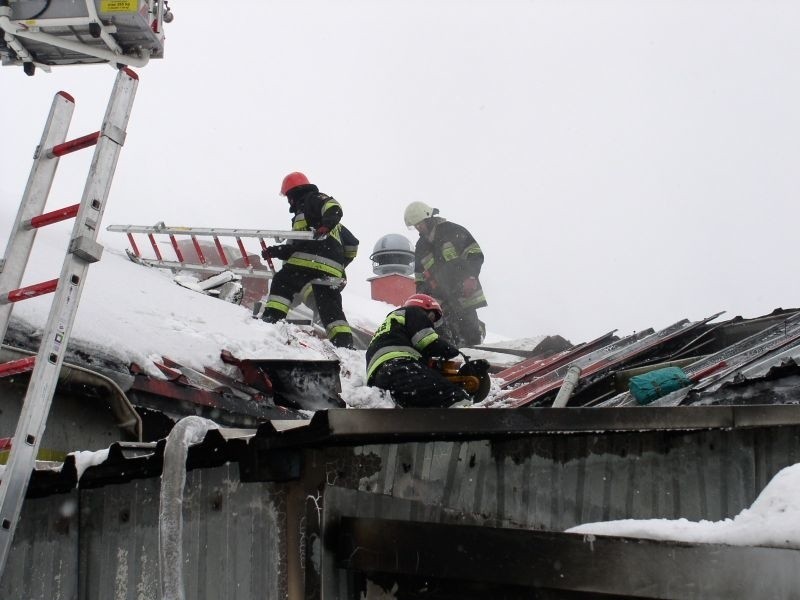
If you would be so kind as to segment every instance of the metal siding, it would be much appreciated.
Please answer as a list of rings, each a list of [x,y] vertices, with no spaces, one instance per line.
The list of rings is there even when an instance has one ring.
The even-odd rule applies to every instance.
[[[239,482],[238,468],[235,464],[216,468],[192,470],[188,473],[184,501],[184,575],[186,596],[197,600],[225,598],[233,600],[278,600],[284,598],[286,563],[284,544],[283,492],[275,484]],[[84,491],[82,495],[82,540],[84,597],[88,600],[139,600],[159,597],[158,525],[159,521],[159,479],[146,479]]]
[[[143,598],[159,597],[159,566],[158,543],[159,479],[145,479],[123,484],[109,485],[96,489],[82,490],[81,495],[81,564],[82,598],[89,600],[139,600]]]
[[[635,432],[602,434],[538,435],[508,440],[453,442],[412,442],[399,444],[359,446],[353,452],[382,458],[379,469],[356,479],[359,491],[388,492],[393,496],[514,523],[534,529],[562,530],[581,523],[615,519],[676,518],[718,520],[734,516],[749,506],[779,469],[796,462],[800,451],[798,427],[775,427],[761,430],[721,430],[674,432]],[[343,482],[356,477],[355,473],[344,473]],[[412,513],[391,518],[417,518]],[[408,510],[419,511],[413,504]]]
[[[29,499],[24,502],[21,515],[0,585],[0,598],[34,600],[78,600],[78,540],[77,491],[67,494],[59,494],[44,498]]]

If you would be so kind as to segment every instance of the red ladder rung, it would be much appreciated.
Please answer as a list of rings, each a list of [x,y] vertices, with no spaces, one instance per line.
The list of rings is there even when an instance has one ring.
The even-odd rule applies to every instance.
[[[266,260],[270,270],[275,271],[275,269],[273,261],[271,256],[267,255]],[[261,248],[265,251],[267,250],[267,245],[264,239],[265,238],[259,238]]]
[[[206,260],[196,236],[192,235],[191,238],[192,242],[201,264],[206,264]]]
[[[218,237],[213,235],[213,239],[218,252],[220,258],[224,266],[228,266],[229,263],[223,247]]]
[[[39,215],[30,219],[27,223],[28,228],[38,228],[75,217],[79,211],[80,205],[79,203],[67,207]]]
[[[185,261],[181,252],[177,241],[174,235],[170,234],[169,237],[175,253],[177,257],[179,262],[184,263]]]
[[[51,158],[63,156],[70,153],[93,146],[97,143],[100,137],[100,132],[98,131],[78,138],[55,145],[46,155]]]
[[[35,355],[21,359],[15,360],[0,364],[0,377],[4,377],[11,376],[33,370],[36,358]]]
[[[159,261],[163,261],[163,259],[153,234],[151,232],[148,236],[148,237],[151,243],[151,245],[157,258]]]
[[[40,296],[45,294],[54,292],[58,284],[58,279],[51,280],[16,289],[11,291],[6,294],[0,295],[0,304],[6,304],[15,302]]]
[[[141,255],[137,245],[133,236],[131,233],[127,233],[127,235],[129,242],[130,243],[135,256],[140,257]]]
[[[251,267],[252,266],[247,253],[242,242],[241,238],[235,237],[236,241],[242,257],[244,262],[247,267]]]

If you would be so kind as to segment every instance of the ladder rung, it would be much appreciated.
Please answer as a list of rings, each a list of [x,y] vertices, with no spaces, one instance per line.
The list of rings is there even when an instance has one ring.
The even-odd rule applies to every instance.
[[[55,145],[46,155],[51,158],[63,156],[70,153],[89,147],[94,146],[98,141],[100,137],[100,131]]]
[[[6,377],[30,371],[34,368],[36,357],[34,356],[28,357],[0,364],[0,377]]]
[[[40,296],[45,294],[54,292],[58,284],[58,279],[51,280],[16,289],[11,291],[6,294],[0,295],[0,304],[6,304]]]
[[[79,203],[51,212],[42,214],[29,220],[27,224],[29,228],[37,228],[65,220],[76,216],[80,207]]]

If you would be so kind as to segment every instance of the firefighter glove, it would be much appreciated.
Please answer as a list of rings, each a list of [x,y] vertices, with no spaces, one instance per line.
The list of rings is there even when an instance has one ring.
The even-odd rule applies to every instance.
[[[462,295],[465,297],[469,297],[477,291],[478,287],[478,282],[477,278],[473,277],[469,277],[463,281],[462,286]]]
[[[446,343],[441,353],[442,357],[446,359],[454,358],[460,354],[460,350],[452,344]]]
[[[292,252],[290,248],[285,245],[268,246],[266,249],[262,251],[262,256],[264,259],[275,258],[282,260],[286,260],[290,256]]]
[[[314,231],[314,239],[318,239],[326,235],[330,232],[330,228],[324,225],[319,227]]]

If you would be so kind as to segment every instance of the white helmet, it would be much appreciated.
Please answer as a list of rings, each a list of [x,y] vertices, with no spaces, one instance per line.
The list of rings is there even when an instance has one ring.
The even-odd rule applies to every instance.
[[[437,214],[439,209],[435,209],[424,203],[419,201],[416,201],[409,204],[405,210],[404,216],[405,224],[410,228],[414,227],[424,220]]]

